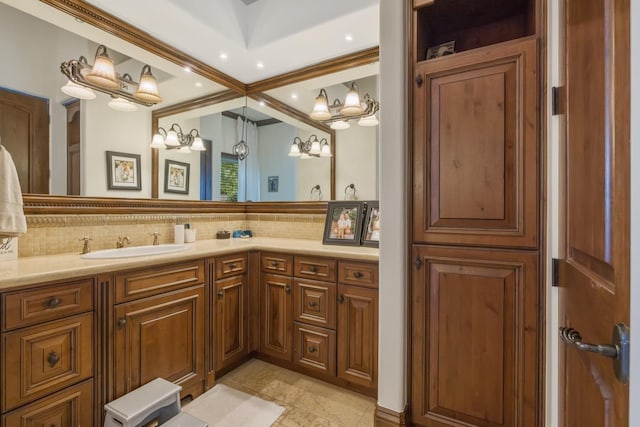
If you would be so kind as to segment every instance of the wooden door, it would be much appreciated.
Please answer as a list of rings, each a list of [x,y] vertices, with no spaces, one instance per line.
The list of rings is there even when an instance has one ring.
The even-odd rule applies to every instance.
[[[431,427],[535,427],[541,424],[538,412],[539,362],[540,356],[537,252],[416,246],[412,257],[416,260],[412,282],[412,385],[411,400],[412,422]]]
[[[248,328],[246,307],[248,302],[246,275],[242,275],[216,282],[216,326],[215,330],[216,342],[216,372],[221,370],[241,361],[247,354]]]
[[[262,307],[262,332],[261,347],[260,351],[265,354],[276,358],[288,361],[292,361],[292,278],[269,274],[264,274],[262,281],[262,288],[261,297],[263,302]]]
[[[373,389],[377,388],[378,348],[378,290],[369,288],[338,284],[338,299],[337,356],[337,376],[349,382]]]
[[[629,306],[630,290],[629,276],[630,194],[629,156],[630,144],[630,17],[630,0],[565,0],[564,5],[566,104],[566,122],[565,161],[561,175],[565,179],[563,196],[564,206],[564,252],[559,271],[560,297],[560,325],[577,330],[585,343],[612,344],[612,331],[616,323],[630,324]],[[560,365],[560,426],[593,426],[624,427],[628,425],[629,401],[629,387],[615,377],[612,358],[579,350],[567,342],[561,346]]]
[[[23,193],[49,194],[49,109],[48,100],[6,90],[0,89],[0,140],[2,144],[10,153],[15,164],[21,187]]]
[[[414,86],[413,187],[413,238],[414,242],[535,248],[538,244],[538,164],[537,57],[536,40],[532,37],[455,54],[438,60],[422,62],[416,65]]]
[[[204,381],[204,285],[199,285],[194,287],[133,301],[115,306],[115,376],[114,381],[116,398],[158,377],[183,385],[183,393],[191,387]]]

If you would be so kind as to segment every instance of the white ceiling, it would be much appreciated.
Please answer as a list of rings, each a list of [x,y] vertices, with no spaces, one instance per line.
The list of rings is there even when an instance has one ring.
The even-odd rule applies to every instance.
[[[143,30],[170,45],[245,83],[250,83],[340,56],[379,45],[379,0],[166,0],[86,0],[92,4]],[[351,35],[352,41],[344,40],[347,35]],[[226,60],[220,57],[222,53],[226,54]],[[263,64],[263,68],[256,67],[259,62]]]

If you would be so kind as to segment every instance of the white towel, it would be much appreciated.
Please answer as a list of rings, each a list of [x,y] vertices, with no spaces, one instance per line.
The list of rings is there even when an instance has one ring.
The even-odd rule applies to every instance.
[[[23,210],[23,206],[22,193],[15,165],[9,152],[0,144],[0,238],[9,237],[18,237],[27,231],[26,222]]]

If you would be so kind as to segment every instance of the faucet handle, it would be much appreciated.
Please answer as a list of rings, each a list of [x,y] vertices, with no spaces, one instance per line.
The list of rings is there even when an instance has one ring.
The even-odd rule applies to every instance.
[[[84,245],[81,253],[84,254],[89,253],[90,251],[89,241],[93,240],[88,236],[84,236],[84,237],[79,239],[79,241],[83,241],[84,243]]]
[[[159,243],[158,236],[159,236],[162,234],[158,232],[153,232],[148,235],[154,236],[153,237],[153,245],[159,245]]]

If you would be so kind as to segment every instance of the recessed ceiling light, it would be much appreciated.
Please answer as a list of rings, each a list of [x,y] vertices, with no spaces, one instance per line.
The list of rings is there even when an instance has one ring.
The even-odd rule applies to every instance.
[[[345,41],[349,42],[353,41],[353,36],[350,34],[346,34],[345,37]]]
[[[195,86],[199,88],[203,86],[203,85],[202,83],[198,81],[198,82],[195,83]]]
[[[259,104],[262,108],[263,107],[265,106],[265,102],[264,101],[260,101]]]
[[[190,73],[192,71],[191,68],[192,67],[186,66],[183,68],[185,72]]]
[[[291,96],[291,98],[295,100],[298,99],[298,95],[296,93],[292,93]]]
[[[223,60],[229,59],[228,58],[228,56],[226,52],[222,52],[219,54],[219,58]]]
[[[257,61],[256,67],[259,69],[263,69],[264,67],[264,63],[260,61],[258,63]]]

